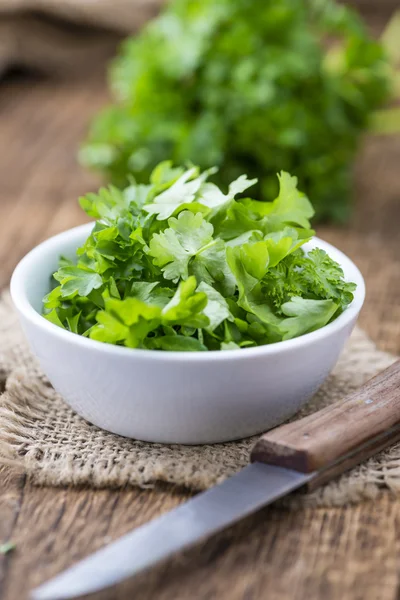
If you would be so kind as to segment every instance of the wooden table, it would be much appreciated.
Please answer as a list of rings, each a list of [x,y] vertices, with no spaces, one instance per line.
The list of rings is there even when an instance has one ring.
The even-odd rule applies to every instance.
[[[95,599],[217,599],[236,600],[279,599],[396,600],[399,586],[400,503],[387,492],[376,501],[353,507],[333,509],[306,509],[292,514],[276,508],[268,508],[202,545],[138,578],[104,594],[94,595]],[[33,79],[13,79],[2,85],[0,95],[0,286],[6,287],[12,269],[21,256],[43,238],[85,221],[76,201],[77,196],[99,184],[96,178],[82,171],[75,161],[76,151],[90,117],[106,100],[105,86],[101,76],[94,74],[83,82],[67,83]],[[31,588],[117,536],[181,503],[188,494],[165,487],[149,490],[38,489],[23,478],[2,474],[0,485],[0,540],[12,539],[18,544],[15,551],[0,559],[0,597],[4,600],[24,600]],[[317,233],[338,245],[358,262],[366,277],[369,293],[361,323],[382,348],[399,353],[400,292],[399,230],[400,218],[400,138],[366,143],[357,167],[356,186],[357,206],[351,228],[321,227]]]

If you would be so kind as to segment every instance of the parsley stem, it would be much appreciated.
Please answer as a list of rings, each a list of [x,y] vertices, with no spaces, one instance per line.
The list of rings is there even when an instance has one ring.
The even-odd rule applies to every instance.
[[[218,243],[218,239],[214,240],[213,240],[198,250],[194,255],[195,256],[197,256],[206,250],[207,250],[211,247],[212,247]]]

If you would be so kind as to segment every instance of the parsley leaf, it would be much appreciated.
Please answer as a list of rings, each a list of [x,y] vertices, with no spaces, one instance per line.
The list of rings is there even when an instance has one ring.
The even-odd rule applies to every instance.
[[[16,545],[13,541],[9,541],[2,544],[0,544],[0,555],[6,555],[11,552],[15,550],[16,546]]]
[[[178,218],[172,218],[168,220],[169,228],[162,233],[153,235],[150,244],[150,248],[149,255],[155,258],[154,263],[162,268],[165,278],[176,282],[181,278],[187,279],[188,275],[189,260],[205,249],[213,242],[213,226],[204,220],[200,212],[195,215],[187,210],[179,214]]]
[[[290,339],[320,328],[327,324],[333,316],[337,310],[338,304],[331,300],[321,300],[305,299],[297,296],[293,296],[290,301],[283,304],[281,308],[282,312],[289,317],[283,320],[279,327],[284,332],[283,339]]]
[[[180,283],[175,294],[168,304],[164,308],[162,312],[162,321],[164,325],[175,326],[179,325],[182,326],[199,328],[209,326],[209,318],[202,312],[207,304],[207,296],[203,291],[196,292],[197,282],[193,276]]]
[[[212,331],[216,329],[224,320],[233,320],[229,307],[224,297],[214,288],[203,281],[197,288],[199,292],[204,292],[207,297],[207,303],[204,309],[204,313],[209,320],[209,324],[208,328]]]
[[[67,297],[76,295],[83,296],[87,296],[94,290],[99,288],[103,285],[103,281],[101,275],[90,269],[81,267],[70,266],[66,267],[61,267],[53,277],[61,283],[60,293],[62,297]]]
[[[287,172],[282,172],[278,175],[279,181],[279,195],[273,203],[271,209],[270,216],[277,217],[280,222],[298,225],[304,228],[309,228],[310,224],[309,220],[314,214],[314,210],[306,196],[297,189],[297,178],[290,176]]]
[[[195,177],[198,172],[197,168],[192,168],[182,174],[172,185],[155,197],[153,202],[145,206],[144,209],[147,213],[157,215],[157,220],[163,220],[168,218],[174,213],[176,209],[185,205],[193,202],[204,178],[199,177]]]

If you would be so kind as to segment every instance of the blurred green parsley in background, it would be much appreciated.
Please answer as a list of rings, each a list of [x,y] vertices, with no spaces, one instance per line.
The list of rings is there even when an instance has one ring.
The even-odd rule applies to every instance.
[[[202,167],[218,165],[217,184],[224,186],[244,172],[260,181],[255,195],[261,199],[270,199],[276,196],[276,172],[286,169],[298,177],[300,186],[310,198],[320,219],[345,220],[349,214],[352,164],[363,132],[370,127],[372,112],[384,105],[391,97],[393,72],[381,43],[372,39],[353,10],[328,0],[173,0],[166,9],[137,36],[127,40],[111,69],[110,80],[115,102],[94,120],[88,139],[81,151],[81,159],[84,164],[101,171],[116,185],[123,186],[133,177],[137,182],[145,182],[158,162],[170,157],[176,165],[192,162]],[[393,124],[381,117],[375,121],[376,128],[391,129]]]

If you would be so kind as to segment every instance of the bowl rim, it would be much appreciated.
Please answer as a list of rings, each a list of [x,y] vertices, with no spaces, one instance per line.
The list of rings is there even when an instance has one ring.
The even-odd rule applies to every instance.
[[[361,310],[365,297],[365,283],[362,275],[358,268],[348,256],[331,244],[317,237],[312,237],[312,242],[319,244],[326,252],[333,251],[334,257],[344,268],[352,270],[352,278],[357,285],[352,303],[332,322],[317,330],[292,339],[254,347],[234,349],[227,351],[215,350],[192,352],[165,351],[130,348],[123,346],[118,346],[90,339],[63,329],[52,323],[37,312],[28,299],[25,284],[27,280],[27,275],[32,269],[37,268],[43,254],[52,250],[56,252],[60,242],[87,237],[94,225],[93,221],[56,234],[36,246],[22,258],[15,268],[11,278],[10,287],[11,298],[18,312],[33,325],[62,340],[93,351],[107,352],[116,356],[143,358],[155,360],[188,362],[186,361],[228,360],[250,358],[261,355],[273,355],[303,347],[329,336],[349,325]]]

